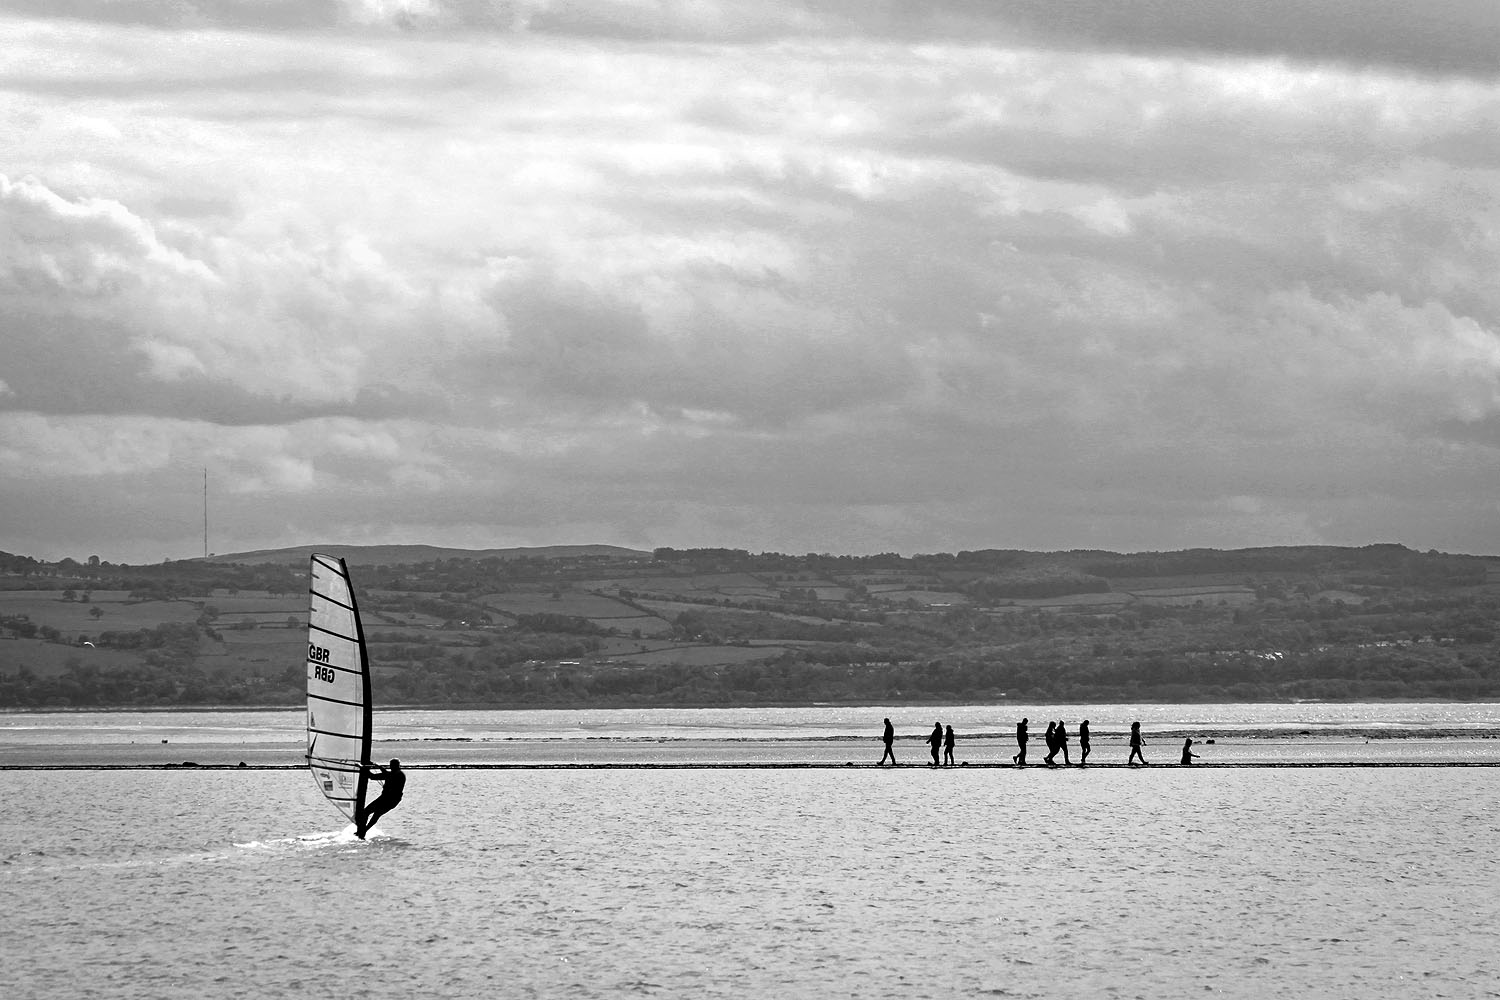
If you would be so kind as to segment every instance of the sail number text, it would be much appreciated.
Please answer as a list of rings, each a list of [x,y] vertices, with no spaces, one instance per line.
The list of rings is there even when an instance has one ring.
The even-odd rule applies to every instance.
[[[330,683],[335,682],[335,672],[333,668],[322,665],[330,658],[330,650],[309,643],[308,654],[308,660],[314,664],[314,677],[318,680]]]

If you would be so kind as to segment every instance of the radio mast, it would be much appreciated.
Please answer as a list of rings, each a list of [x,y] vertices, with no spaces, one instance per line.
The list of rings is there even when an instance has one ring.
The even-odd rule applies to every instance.
[[[203,470],[203,556],[206,561],[209,555],[208,544],[208,478],[206,466]]]

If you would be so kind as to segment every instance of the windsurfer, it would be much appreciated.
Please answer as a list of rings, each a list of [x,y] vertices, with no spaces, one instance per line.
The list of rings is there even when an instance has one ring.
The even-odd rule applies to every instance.
[[[374,764],[368,765],[366,772],[367,776],[383,782],[383,788],[378,797],[367,805],[356,821],[356,836],[362,839],[381,817],[399,804],[403,796],[406,777],[398,759],[391,759],[388,767],[383,768]]]

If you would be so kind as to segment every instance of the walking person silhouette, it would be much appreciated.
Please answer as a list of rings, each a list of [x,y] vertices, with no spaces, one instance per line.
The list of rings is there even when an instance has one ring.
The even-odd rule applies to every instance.
[[[1144,757],[1141,749],[1143,742],[1140,732],[1140,722],[1132,722],[1129,744],[1130,748],[1130,756],[1127,762],[1128,766],[1132,764],[1138,757],[1142,765],[1148,764]]]
[[[883,766],[888,757],[893,766],[898,766],[896,759],[893,752],[894,730],[890,720],[887,716],[884,720],[883,742],[884,746],[884,753],[877,766]]]
[[[1057,744],[1055,732],[1057,723],[1049,721],[1044,737],[1048,752],[1044,759],[1044,764],[1055,767],[1053,759],[1057,751]]]
[[[944,742],[944,766],[954,766],[954,759],[955,734],[952,725],[946,727]]]
[[[1025,766],[1028,738],[1028,719],[1024,717],[1016,726],[1016,736],[1019,752],[1013,756],[1013,762],[1018,766]]]
[[[942,724],[936,722],[932,732],[927,740],[931,747],[932,763],[934,767],[940,766],[940,754],[944,736]]]
[[[1058,748],[1064,757],[1064,766],[1071,766],[1068,749],[1068,738],[1064,721],[1059,720],[1054,733]]]
[[[1085,719],[1080,725],[1078,732],[1078,739],[1081,755],[1080,762],[1080,766],[1085,766],[1090,750],[1090,741],[1089,720]]]

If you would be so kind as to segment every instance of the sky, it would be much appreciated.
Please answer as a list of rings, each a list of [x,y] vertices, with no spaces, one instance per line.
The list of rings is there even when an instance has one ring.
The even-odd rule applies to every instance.
[[[203,554],[205,472],[211,552],[322,544],[422,543],[473,548],[581,543],[843,553],[1399,544],[1451,552],[1500,553],[1500,4],[1488,0],[81,0],[0,0],[0,551],[142,564]]]

